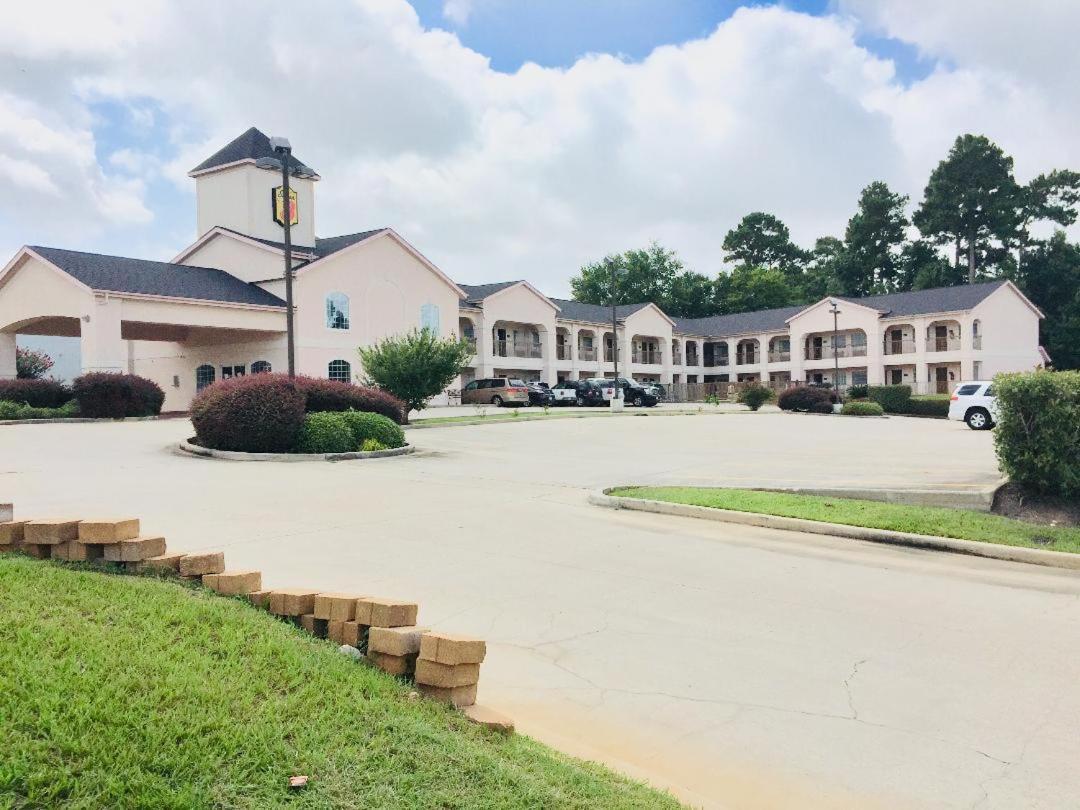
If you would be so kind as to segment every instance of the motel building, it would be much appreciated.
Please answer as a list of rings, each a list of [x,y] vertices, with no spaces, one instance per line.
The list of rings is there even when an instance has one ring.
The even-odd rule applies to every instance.
[[[255,164],[274,155],[268,136],[253,127],[194,168],[197,210],[196,240],[168,263],[38,246],[24,246],[0,271],[0,377],[14,377],[17,336],[64,336],[78,339],[81,371],[131,372],[153,379],[166,391],[165,410],[185,410],[198,390],[218,379],[287,368],[283,230],[285,215],[291,218],[297,372],[351,382],[362,374],[356,348],[419,327],[468,339],[476,351],[457,388],[475,379],[507,375],[549,382],[611,375],[616,348],[620,373],[647,382],[698,383],[758,380],[781,385],[795,380],[831,384],[838,365],[837,384],[910,384],[919,392],[950,391],[959,381],[988,378],[999,372],[1029,370],[1045,362],[1037,341],[1040,312],[1009,280],[856,299],[828,298],[810,305],[695,319],[672,318],[651,302],[619,306],[613,331],[610,308],[551,298],[523,280],[473,285],[459,284],[390,227],[324,238],[316,236],[315,188],[320,176],[293,157],[290,201],[283,200],[281,171]]]

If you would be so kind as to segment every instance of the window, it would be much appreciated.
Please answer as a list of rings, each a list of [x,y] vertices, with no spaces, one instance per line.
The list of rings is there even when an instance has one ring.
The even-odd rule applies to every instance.
[[[868,380],[867,373],[866,371],[859,371],[857,370],[852,372],[852,385],[866,385]]]
[[[330,361],[328,365],[328,376],[330,380],[345,382],[351,382],[351,367],[350,363],[344,360],[338,359]]]
[[[440,311],[438,306],[433,304],[428,303],[423,305],[420,310],[420,329],[427,329],[436,335],[440,334]]]
[[[233,375],[231,366],[223,366],[221,369],[221,380],[231,379]]]
[[[471,381],[465,386],[464,391],[471,391],[476,390],[479,386],[479,381]]]
[[[233,367],[233,377],[240,377],[245,376],[246,372],[246,367],[242,365],[238,365]]]
[[[350,328],[349,305],[349,297],[339,292],[334,292],[327,295],[326,300],[326,328],[346,330]]]
[[[979,385],[962,385],[955,393],[959,396],[967,396],[974,395],[978,391],[981,386]]]
[[[200,391],[211,384],[215,381],[215,370],[213,366],[206,364],[199,366],[196,370],[196,390]]]
[[[260,360],[251,364],[251,374],[270,373],[272,370],[271,362]]]

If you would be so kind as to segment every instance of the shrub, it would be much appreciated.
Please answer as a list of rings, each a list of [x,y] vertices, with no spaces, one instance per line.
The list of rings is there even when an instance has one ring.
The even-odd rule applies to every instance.
[[[409,410],[422,410],[431,398],[445,389],[466,368],[475,351],[467,341],[454,338],[441,339],[430,329],[414,330],[405,335],[383,339],[371,347],[362,347],[358,350],[367,382],[398,397],[406,405],[405,420]]]
[[[115,418],[159,415],[164,399],[164,392],[155,382],[137,375],[103,372],[92,372],[76,378],[73,384],[73,392],[82,416],[90,418]]]
[[[911,387],[907,385],[886,385],[884,386],[868,386],[868,395],[869,399],[880,404],[886,413],[908,413],[908,404],[911,398]]]
[[[34,350],[21,347],[16,347],[16,361],[17,377],[23,379],[40,379],[54,366],[54,362],[50,356],[43,351]]]
[[[381,414],[399,424],[404,420],[404,403],[391,394],[376,388],[355,385],[338,381],[301,376],[294,379],[306,395],[305,409],[308,413],[345,411],[350,409]]]
[[[774,395],[772,390],[764,386],[757,384],[751,384],[739,392],[738,397],[738,402],[747,406],[753,411],[757,411],[764,404],[772,400]]]
[[[364,440],[360,449],[364,452],[372,452],[391,449],[376,439],[370,438]]]
[[[317,412],[308,414],[304,417],[302,426],[298,436],[296,448],[299,453],[346,453],[355,450],[358,446],[354,439],[344,412]]]
[[[72,398],[72,392],[69,387],[58,381],[50,379],[2,379],[0,383],[0,400],[19,403],[34,407],[49,408],[59,407]]]
[[[296,382],[283,374],[261,373],[217,382],[203,389],[192,402],[191,417],[199,444],[214,449],[253,452],[293,452],[304,421],[306,394]]]
[[[1080,375],[1080,371],[1055,372],[1041,370],[1027,373],[1002,374],[995,377],[993,387],[998,409],[994,442],[1001,467],[1013,482],[1038,493],[1070,499],[1080,497]]]
[[[57,418],[69,418],[79,416],[78,406],[74,399],[57,408],[48,408],[31,406],[23,403],[0,400],[0,420],[52,419]]]
[[[402,447],[406,443],[404,433],[400,426],[380,414],[361,412],[351,410],[341,413],[351,433],[354,447],[359,447],[368,439],[373,439],[388,448]]]
[[[908,401],[906,413],[917,416],[947,418],[950,404],[949,395],[928,395],[913,397]]]
[[[825,413],[831,413],[831,406],[835,399],[835,393],[829,389],[801,385],[789,388],[782,392],[778,400],[778,405],[782,410]]]
[[[855,401],[844,403],[841,413],[844,415],[863,416],[880,416],[884,414],[884,410],[881,405],[875,402]]]
[[[847,395],[853,399],[864,399],[868,397],[868,386],[864,384],[852,385],[847,389]]]

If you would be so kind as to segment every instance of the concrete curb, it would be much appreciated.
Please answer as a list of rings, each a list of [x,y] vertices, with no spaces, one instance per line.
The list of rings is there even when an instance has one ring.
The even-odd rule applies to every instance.
[[[232,461],[259,462],[301,462],[324,461],[328,462],[380,458],[399,456],[410,454],[417,450],[411,443],[399,448],[365,452],[361,451],[337,454],[253,453],[215,450],[199,446],[183,440],[177,447],[182,451],[198,457]]]
[[[591,491],[588,496],[589,503],[602,507],[680,516],[768,528],[826,535],[901,546],[954,553],[1080,571],[1080,554],[1034,549],[923,535],[778,516],[634,498],[613,497],[608,494],[614,487]]]

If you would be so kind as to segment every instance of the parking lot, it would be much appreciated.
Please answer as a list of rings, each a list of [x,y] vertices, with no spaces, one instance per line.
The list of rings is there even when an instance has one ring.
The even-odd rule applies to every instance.
[[[935,487],[984,487],[998,479],[990,434],[941,420],[843,418],[706,409],[695,415],[663,415],[663,408],[638,416],[519,421],[410,430],[420,453],[402,458],[340,463],[236,463],[186,457],[173,446],[192,432],[187,421],[0,427],[0,500],[13,500],[21,517],[136,513],[175,550],[224,549],[230,567],[260,568],[269,587],[295,585],[413,598],[421,603],[420,623],[489,639],[479,700],[516,717],[521,729],[572,753],[598,759],[672,789],[691,803],[722,807],[1064,807],[1080,795],[1080,700],[1074,687],[1080,677],[1080,578],[1068,572],[769,530],[599,509],[586,503],[589,488],[625,483]]]

